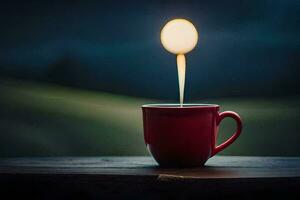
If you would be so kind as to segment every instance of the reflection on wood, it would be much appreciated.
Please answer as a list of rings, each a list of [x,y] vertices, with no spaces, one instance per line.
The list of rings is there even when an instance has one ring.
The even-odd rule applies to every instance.
[[[200,197],[211,198],[226,197],[242,198],[271,197],[298,197],[297,191],[300,186],[300,158],[272,157],[245,157],[217,156],[210,159],[204,168],[167,169],[158,167],[156,163],[149,157],[90,157],[42,158],[9,158],[0,160],[0,181],[1,191],[16,195],[35,196],[42,197],[47,196],[47,199],[65,197],[75,197],[79,194],[85,197],[92,196],[98,198],[104,197],[111,198],[138,198],[142,197],[148,199],[159,198],[157,199],[173,198]],[[17,194],[12,191],[19,191]]]

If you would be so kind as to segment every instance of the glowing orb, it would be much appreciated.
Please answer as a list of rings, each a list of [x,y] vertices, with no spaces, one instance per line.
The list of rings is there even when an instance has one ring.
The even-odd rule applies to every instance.
[[[184,19],[176,19],[169,21],[163,28],[161,32],[161,41],[165,49],[170,52],[176,54],[184,54],[189,52],[196,46],[198,39],[198,33],[196,29],[192,23]]]

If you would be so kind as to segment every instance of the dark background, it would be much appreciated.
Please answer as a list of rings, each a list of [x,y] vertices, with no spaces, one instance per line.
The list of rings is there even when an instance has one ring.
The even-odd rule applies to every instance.
[[[300,51],[300,2],[296,0],[284,1],[277,0],[231,1],[199,1],[19,1],[0,2],[0,152],[0,156],[49,156],[56,155],[69,156],[132,155],[146,155],[143,138],[140,106],[145,103],[168,102],[178,102],[177,72],[175,55],[170,54],[164,50],[160,42],[160,30],[167,21],[176,18],[185,18],[193,22],[199,33],[199,42],[196,48],[187,55],[187,65],[185,102],[212,103],[219,103],[223,110],[233,110],[241,114],[244,122],[244,130],[241,137],[223,153],[234,155],[275,155],[300,156],[300,135],[299,131],[300,115],[299,55]],[[225,120],[220,130],[219,143],[229,137],[234,129],[234,123],[230,120]]]

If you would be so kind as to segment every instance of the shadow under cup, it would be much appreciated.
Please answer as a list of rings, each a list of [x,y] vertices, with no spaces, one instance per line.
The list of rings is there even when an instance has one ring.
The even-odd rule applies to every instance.
[[[230,111],[219,113],[219,105],[207,104],[186,104],[182,107],[177,104],[150,104],[142,106],[143,115],[144,135],[145,142],[151,154],[160,166],[171,167],[192,167],[203,166],[208,159],[234,142],[241,132],[242,128],[242,124],[241,119],[237,113]],[[227,141],[216,147],[216,141],[219,123],[226,117],[231,117],[236,121],[237,129],[235,133]]]

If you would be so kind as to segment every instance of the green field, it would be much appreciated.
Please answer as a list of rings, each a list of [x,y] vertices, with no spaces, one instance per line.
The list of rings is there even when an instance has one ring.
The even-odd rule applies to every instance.
[[[148,155],[143,140],[141,105],[148,103],[157,103],[157,100],[142,99],[100,92],[88,91],[38,83],[14,81],[1,81],[0,88],[1,97],[0,102],[0,156],[84,156],[119,155]],[[198,103],[216,103],[221,105],[223,110],[234,110],[240,114],[244,122],[244,128],[240,139],[221,154],[234,155],[273,155],[300,156],[300,111],[300,96],[280,98],[271,98],[267,99],[257,98],[209,99],[198,101]],[[234,122],[227,118],[221,126],[218,142],[224,141],[234,130]]]

